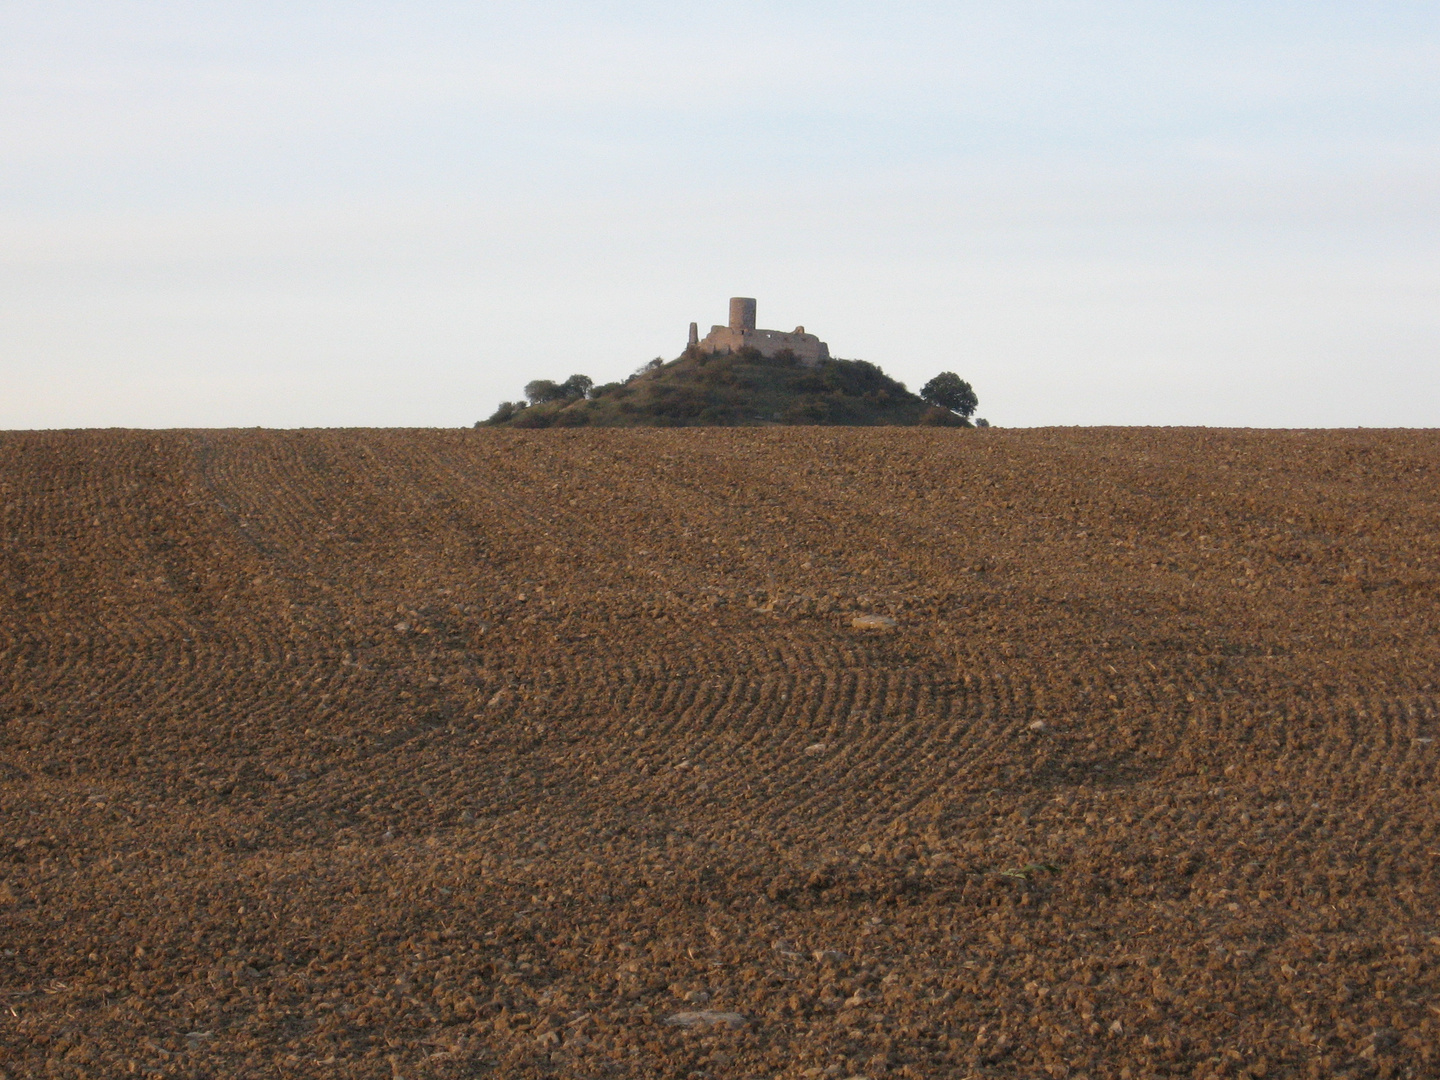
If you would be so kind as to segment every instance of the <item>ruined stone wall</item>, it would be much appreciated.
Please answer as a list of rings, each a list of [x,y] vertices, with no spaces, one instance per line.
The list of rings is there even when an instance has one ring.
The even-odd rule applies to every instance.
[[[803,363],[814,365],[829,358],[828,346],[815,335],[801,332],[786,332],[758,329],[736,330],[726,326],[713,326],[710,333],[698,343],[701,351],[722,353],[738,351],[743,348],[756,348],[763,356],[771,357],[786,349],[792,351]]]

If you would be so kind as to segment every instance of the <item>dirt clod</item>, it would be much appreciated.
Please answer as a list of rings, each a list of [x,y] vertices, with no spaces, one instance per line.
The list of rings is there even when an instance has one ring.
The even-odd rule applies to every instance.
[[[734,1029],[743,1028],[747,1022],[745,1017],[739,1013],[711,1011],[690,1011],[673,1014],[665,1019],[665,1024],[677,1027],[690,1028],[718,1026]]]
[[[897,626],[897,621],[891,617],[871,613],[869,614],[860,614],[852,617],[850,624],[853,628],[863,630],[882,630],[891,629]]]

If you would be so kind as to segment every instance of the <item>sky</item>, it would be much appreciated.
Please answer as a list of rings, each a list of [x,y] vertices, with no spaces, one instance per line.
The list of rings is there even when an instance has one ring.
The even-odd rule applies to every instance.
[[[689,322],[724,323],[730,295],[757,297],[760,326],[816,332],[837,356],[870,360],[915,389],[943,369],[969,379],[993,425],[1435,426],[1440,418],[1440,3],[1423,2],[1031,2],[594,2],[10,0],[0,6],[0,428],[270,426],[470,426],[533,379],[583,373],[605,383],[683,349]]]

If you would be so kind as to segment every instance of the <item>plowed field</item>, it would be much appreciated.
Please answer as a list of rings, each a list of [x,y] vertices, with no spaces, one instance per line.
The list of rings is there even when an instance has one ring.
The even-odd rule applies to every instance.
[[[8,433],[0,442],[0,1068],[14,1077],[915,1077],[1440,1076],[1440,432],[793,429]]]

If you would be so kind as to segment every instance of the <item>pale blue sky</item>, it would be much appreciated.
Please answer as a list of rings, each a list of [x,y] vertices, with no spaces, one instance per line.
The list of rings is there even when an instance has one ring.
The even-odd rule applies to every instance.
[[[0,426],[469,425],[532,378],[584,372],[603,382],[683,347],[688,322],[723,322],[729,295],[757,296],[762,327],[808,326],[840,356],[869,358],[914,387],[942,368],[970,378],[995,424],[1436,425],[1440,411],[1440,5],[1429,3],[1104,3],[1098,2],[912,3],[319,3],[14,0],[0,7]]]

